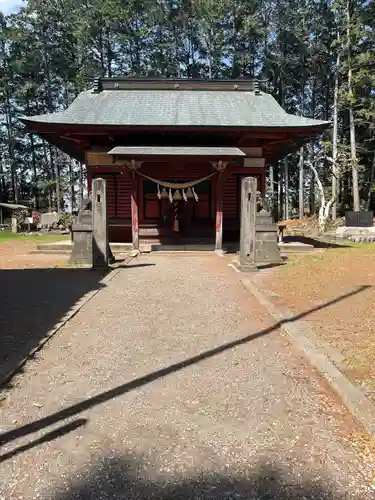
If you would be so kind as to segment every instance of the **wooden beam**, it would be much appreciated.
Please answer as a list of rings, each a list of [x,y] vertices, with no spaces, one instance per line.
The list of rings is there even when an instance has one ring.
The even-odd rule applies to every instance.
[[[132,241],[134,249],[139,249],[139,231],[138,208],[138,184],[136,175],[135,171],[131,171],[132,181],[131,204],[132,228]]]
[[[262,151],[262,147],[240,147],[241,150],[245,153],[247,157],[254,158],[262,158],[263,153]]]
[[[265,159],[263,158],[244,158],[244,167],[247,168],[264,168],[265,166]]]
[[[225,181],[232,171],[227,166],[224,170],[218,171],[218,176],[216,186],[216,208],[215,241],[215,251],[220,254],[222,250],[223,228],[223,207],[224,187]]]
[[[215,239],[215,252],[222,252],[222,246],[223,224],[223,182],[222,180],[223,172],[219,172],[216,187],[216,223],[215,228],[216,226]]]
[[[96,85],[96,90],[99,94],[103,90],[173,90],[177,91],[182,90],[203,90],[236,91],[250,91],[259,92],[259,80],[253,79],[238,79],[216,80],[193,78],[186,79],[182,78],[163,79],[157,78],[138,78],[116,77],[102,77],[97,80]]]
[[[86,151],[85,155],[86,159],[86,164],[89,166],[110,166],[114,165],[113,159],[112,156],[104,152],[92,151]]]

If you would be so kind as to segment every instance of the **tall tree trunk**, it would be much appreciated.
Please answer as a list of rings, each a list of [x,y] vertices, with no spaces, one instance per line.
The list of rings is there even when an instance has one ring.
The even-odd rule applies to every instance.
[[[304,219],[304,148],[303,145],[300,149],[299,162],[299,218],[300,220]],[[305,55],[306,54],[302,53],[300,62],[301,66],[301,74],[300,97],[300,113],[302,117],[304,115],[305,97],[305,87],[306,83],[305,74]],[[302,24],[304,28],[305,25],[305,18],[303,16]]]
[[[315,178],[316,184],[319,190],[320,194],[320,204],[318,220],[319,220],[319,228],[323,233],[326,229],[327,223],[329,215],[333,201],[332,197],[327,203],[325,196],[324,188],[322,183],[319,177],[318,172],[311,162],[305,162],[311,169]]]
[[[83,208],[84,190],[83,166],[81,162],[79,162],[79,205],[81,210]]]
[[[39,207],[39,197],[38,178],[37,171],[35,154],[35,150],[34,137],[32,133],[30,133],[30,141],[32,160],[33,175],[34,191],[34,208],[36,211]]]
[[[11,178],[13,198],[15,203],[18,203],[18,191],[16,170],[15,151],[14,142],[13,123],[12,110],[10,100],[8,81],[8,79],[6,76],[4,80],[5,104],[5,115],[7,132],[8,142],[8,150],[10,162],[11,172]]]
[[[18,203],[18,191],[16,173],[16,169],[14,141],[12,111],[10,100],[9,87],[8,83],[9,79],[9,67],[6,56],[6,43],[4,39],[0,39],[0,52],[2,56],[3,63],[2,67],[0,67],[2,75],[1,81],[2,79],[5,101],[4,109],[5,113],[6,128],[8,141],[8,152],[10,161],[12,190],[15,203]],[[1,190],[4,195],[6,190],[3,167],[1,164],[0,174]]]
[[[371,208],[372,203],[372,199],[373,187],[375,179],[375,152],[374,152],[372,165],[370,177],[368,194],[368,198],[366,206],[366,210],[370,210],[372,207]]]
[[[284,219],[284,188],[283,183],[284,171],[282,162],[280,160],[278,167],[278,205],[279,203],[278,209],[279,219],[282,220]]]
[[[340,54],[339,43],[337,49],[337,54],[335,70],[334,97],[333,122],[332,157],[333,155],[332,176],[332,196],[335,200],[332,205],[332,220],[336,220],[337,216],[338,187],[339,186],[338,177],[338,165],[337,161],[338,157],[338,113],[339,91],[339,80],[340,58]],[[337,35],[337,39],[339,42],[339,32]]]
[[[42,35],[43,47],[43,56],[45,69],[45,73],[47,88],[47,104],[49,113],[52,113],[54,111],[52,94],[52,85],[50,68],[47,43],[45,36],[45,31]],[[56,196],[56,209],[58,214],[60,214],[61,208],[61,200],[60,177],[60,170],[58,162],[55,157],[53,147],[48,143],[49,155],[49,163],[52,171],[54,172]]]
[[[344,209],[350,208],[350,206],[351,202],[349,193],[350,189],[349,182],[349,177],[350,177],[348,172],[345,172],[343,176],[343,183],[342,187],[343,195],[342,193]]]
[[[304,148],[302,147],[300,148],[299,161],[299,218],[301,221],[304,217]]]
[[[348,101],[349,99],[348,108],[349,116],[350,138],[351,152],[352,174],[353,207],[355,211],[360,211],[359,183],[358,176],[358,164],[356,148],[356,135],[354,117],[353,104],[354,96],[352,82],[352,65],[351,54],[352,48],[351,33],[352,29],[351,25],[352,19],[352,4],[351,0],[347,0],[347,42],[348,64]]]
[[[284,161],[284,176],[285,196],[285,211],[284,215],[285,219],[289,219],[290,218],[289,199],[289,169],[288,158],[289,157],[285,156]]]
[[[269,187],[270,193],[273,198],[274,195],[274,169],[273,165],[270,165],[269,170]]]
[[[100,63],[102,74],[102,76],[109,76],[107,75],[106,74],[106,68],[105,53],[104,38],[103,34],[104,28],[104,24],[102,19],[101,18],[99,22],[101,26],[98,31],[98,39],[100,59]]]
[[[212,42],[213,36],[213,30],[211,26],[209,28],[209,32],[206,37],[207,52],[208,68],[208,78],[212,80],[213,74],[213,46]]]
[[[233,58],[232,63],[231,78],[238,78],[240,75],[240,71],[238,57],[238,38],[237,34],[240,30],[240,21],[238,17],[237,7],[238,9],[237,0],[234,0],[233,4],[232,13],[233,18],[232,21],[232,30],[233,34],[232,39]]]
[[[112,77],[112,55],[111,38],[111,34],[110,29],[107,25],[106,30],[106,43],[107,63],[107,73],[108,77]]]
[[[55,193],[54,176],[54,171],[51,167],[50,160],[47,150],[47,145],[45,140],[43,138],[42,143],[43,151],[44,163],[46,170],[46,177],[48,182],[47,186],[48,198],[48,207],[50,213],[53,207],[54,198],[52,193]]]
[[[5,183],[4,174],[3,163],[4,162],[0,161],[0,201],[4,201],[5,200],[4,195],[5,197]]]
[[[273,173],[274,175],[274,179],[277,184],[277,189],[274,190],[274,198],[275,216],[275,220],[278,221],[280,220],[279,205],[279,190],[280,192],[279,185],[280,178],[279,171],[279,166],[277,160],[274,165]]]
[[[314,174],[311,175],[310,184],[309,197],[310,213],[311,215],[315,214],[316,210],[316,205],[315,186],[315,178]]]
[[[74,180],[74,175],[73,164],[73,160],[69,160],[69,174],[70,194],[70,209],[72,212],[75,208],[75,199]]]
[[[33,182],[33,186],[32,190],[34,210],[37,210],[39,205],[38,180],[36,161],[35,152],[35,147],[34,136],[32,132],[29,135],[30,140],[31,156],[32,160]],[[27,114],[30,115],[30,103],[28,98],[26,98],[26,104]]]
[[[49,150],[50,164],[53,171],[54,172],[55,188],[56,194],[55,192],[56,198],[56,210],[59,215],[61,211],[62,199],[61,194],[60,171],[60,167],[58,161],[55,157],[54,155],[53,146],[49,144]]]

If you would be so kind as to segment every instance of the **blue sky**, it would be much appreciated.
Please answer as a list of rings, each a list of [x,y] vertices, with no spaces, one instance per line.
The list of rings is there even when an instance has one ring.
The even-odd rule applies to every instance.
[[[0,10],[6,14],[9,14],[13,12],[17,12],[22,5],[23,4],[22,0],[0,0]]]

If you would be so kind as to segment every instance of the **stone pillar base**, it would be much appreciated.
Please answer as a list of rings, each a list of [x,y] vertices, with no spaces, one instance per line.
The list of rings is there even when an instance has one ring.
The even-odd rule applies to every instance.
[[[258,271],[258,266],[257,268],[256,264],[246,263],[241,263],[239,258],[232,261],[232,263],[233,267],[240,272],[248,273],[250,272],[254,272]]]
[[[256,217],[256,239],[255,262],[259,267],[271,264],[278,264],[282,262],[277,239],[277,227],[272,220],[271,214],[265,211],[260,211]]]
[[[69,260],[69,264],[76,265],[92,266],[92,212],[88,210],[83,210],[79,212],[76,220],[72,226],[72,252]]]

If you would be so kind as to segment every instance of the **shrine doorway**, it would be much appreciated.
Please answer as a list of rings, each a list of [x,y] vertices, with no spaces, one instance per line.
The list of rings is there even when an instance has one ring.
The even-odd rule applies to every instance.
[[[176,200],[176,191],[170,194],[168,189],[164,190],[161,195],[162,188],[152,181],[145,179],[140,179],[139,187],[140,203],[140,231],[150,235],[157,233],[160,239],[167,238],[176,241],[213,238],[215,230],[214,222],[215,212],[213,201],[213,191],[212,180],[205,180],[194,187],[194,196],[191,190],[183,194],[180,190]],[[169,180],[174,183],[187,182],[177,179]],[[142,227],[149,230],[143,231]],[[154,226],[155,230],[151,231]]]

